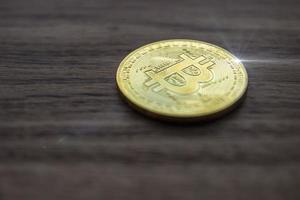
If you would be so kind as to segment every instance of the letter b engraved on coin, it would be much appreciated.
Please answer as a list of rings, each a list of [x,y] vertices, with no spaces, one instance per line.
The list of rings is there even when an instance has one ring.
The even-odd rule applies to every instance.
[[[205,57],[201,56],[196,58],[192,58],[186,54],[182,54],[178,56],[180,57],[180,61],[168,67],[161,70],[148,70],[144,72],[149,78],[144,82],[145,85],[153,89],[153,91],[158,92],[164,89],[166,89],[176,93],[184,95],[193,93],[199,89],[199,83],[207,82],[213,79],[213,74],[211,68],[216,64]]]

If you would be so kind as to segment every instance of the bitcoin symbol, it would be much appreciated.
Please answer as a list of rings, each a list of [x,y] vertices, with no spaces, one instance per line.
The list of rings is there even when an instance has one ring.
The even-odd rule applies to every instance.
[[[181,54],[179,57],[181,58],[180,62],[172,65],[164,69],[155,71],[151,70],[145,71],[145,74],[149,77],[144,84],[148,87],[152,87],[153,91],[158,92],[164,89],[170,90],[177,93],[182,94],[189,94],[194,92],[199,89],[199,83],[209,82],[213,78],[213,74],[210,70],[215,63],[203,56],[194,59],[185,54]]]

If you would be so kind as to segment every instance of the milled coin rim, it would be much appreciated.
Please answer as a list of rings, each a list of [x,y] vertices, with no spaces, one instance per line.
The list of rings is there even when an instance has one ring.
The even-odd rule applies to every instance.
[[[116,75],[116,85],[122,96],[133,108],[149,116],[168,119],[172,120],[181,119],[189,119],[194,120],[192,119],[214,118],[214,116],[218,116],[228,112],[234,109],[241,101],[246,93],[248,86],[248,75],[245,67],[241,61],[229,51],[223,48],[213,44],[206,42],[198,40],[186,39],[169,39],[167,40],[163,40],[150,43],[142,46],[134,50],[125,57],[121,62],[118,67]],[[159,43],[170,42],[189,42],[202,43],[214,47],[223,51],[230,55],[232,57],[236,59],[238,63],[241,67],[244,73],[245,77],[245,82],[244,87],[241,91],[238,97],[231,102],[227,105],[215,110],[211,111],[195,113],[191,114],[173,113],[171,114],[167,112],[152,110],[146,106],[140,103],[130,96],[132,96],[124,87],[124,85],[120,79],[120,75],[122,66],[131,56],[140,50]]]

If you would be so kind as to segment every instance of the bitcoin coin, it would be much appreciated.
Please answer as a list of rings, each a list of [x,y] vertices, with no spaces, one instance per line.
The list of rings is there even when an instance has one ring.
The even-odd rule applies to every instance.
[[[246,91],[248,82],[247,73],[243,65],[239,59],[226,50],[215,45],[200,41],[179,39],[155,42],[139,48],[131,53],[121,62],[116,75],[117,86],[123,97],[135,108],[144,113],[161,118],[166,119],[190,120],[197,119],[209,119],[224,113],[234,107],[241,99]]]

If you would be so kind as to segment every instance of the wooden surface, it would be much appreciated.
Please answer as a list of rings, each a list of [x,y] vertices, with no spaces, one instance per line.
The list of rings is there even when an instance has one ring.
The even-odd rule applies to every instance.
[[[0,200],[21,199],[63,200],[67,199],[136,200],[198,200],[202,199],[259,200],[300,200],[300,65],[300,1],[245,0],[227,1],[212,0],[206,1],[161,1],[157,0],[147,1],[138,0],[124,1],[105,0],[101,1],[91,0],[0,0]],[[142,45],[159,40],[174,38],[186,38],[206,41],[224,47],[242,59],[250,76],[248,94],[243,104],[231,114],[210,123],[185,126],[160,122],[144,117],[130,109],[119,97],[115,85],[114,76],[119,63],[129,52]]]

